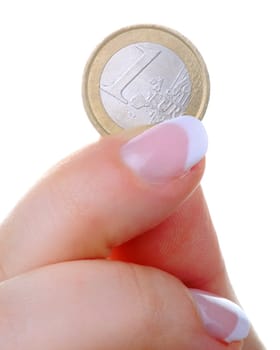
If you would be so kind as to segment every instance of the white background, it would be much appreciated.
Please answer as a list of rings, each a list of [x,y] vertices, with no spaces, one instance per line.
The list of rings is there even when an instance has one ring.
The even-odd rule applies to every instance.
[[[95,46],[106,36],[116,29],[130,24],[149,23],[163,24],[179,31],[189,38],[199,49],[207,63],[211,80],[211,99],[204,121],[210,140],[206,173],[203,184],[233,284],[243,305],[268,348],[277,349],[279,342],[279,322],[277,315],[280,311],[279,265],[280,204],[279,135],[280,27],[278,1],[223,1],[149,1],[8,1],[0,0],[0,221],[9,212],[16,202],[42,173],[62,157],[87,143],[97,140],[98,135],[88,120],[83,108],[81,96],[81,79],[85,63]]]

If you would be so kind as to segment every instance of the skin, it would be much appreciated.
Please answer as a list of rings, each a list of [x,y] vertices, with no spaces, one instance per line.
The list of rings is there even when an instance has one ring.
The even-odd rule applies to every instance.
[[[202,289],[222,296],[237,302],[225,269],[214,228],[199,184],[204,171],[204,159],[183,176],[160,185],[146,183],[124,165],[120,157],[120,147],[132,136],[127,134],[103,138],[96,144],[87,147],[62,161],[43,177],[19,203],[0,227],[0,345],[4,350],[84,350],[101,349],[204,350],[259,350],[264,349],[253,330],[245,341],[226,344],[210,337],[204,329],[187,287]]]

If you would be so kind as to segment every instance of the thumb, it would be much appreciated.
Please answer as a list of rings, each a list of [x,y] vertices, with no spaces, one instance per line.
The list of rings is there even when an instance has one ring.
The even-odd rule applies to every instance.
[[[22,200],[0,229],[0,254],[3,273],[7,278],[37,267],[63,261],[110,256],[111,248],[119,245],[156,226],[174,211],[182,201],[191,194],[198,185],[204,170],[203,158],[207,147],[207,136],[201,122],[195,118],[183,116],[153,127],[128,142],[124,135],[104,138],[98,144],[89,146],[61,163],[35,186],[31,192]]]

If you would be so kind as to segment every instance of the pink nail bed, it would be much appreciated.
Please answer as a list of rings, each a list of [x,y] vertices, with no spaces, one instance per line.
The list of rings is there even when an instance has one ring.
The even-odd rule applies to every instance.
[[[247,337],[250,329],[250,323],[244,311],[236,304],[229,300],[200,290],[190,289],[190,292],[196,304],[200,316],[207,332],[212,336],[227,343],[230,343],[234,341],[239,341]]]
[[[189,116],[182,116],[164,122],[155,126],[132,139],[122,147],[121,154],[124,161],[136,174],[149,182],[165,182],[172,178],[181,176],[203,158],[207,150],[207,134],[201,122],[196,118]]]

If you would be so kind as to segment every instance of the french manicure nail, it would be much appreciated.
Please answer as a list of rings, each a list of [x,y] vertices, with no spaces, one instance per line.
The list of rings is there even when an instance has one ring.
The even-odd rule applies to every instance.
[[[206,132],[203,125],[198,119],[191,116],[181,116],[164,122],[153,127],[132,139],[122,147],[121,154],[124,161],[136,174],[149,182],[164,182],[176,177],[182,176],[185,172],[191,168],[203,158],[207,150],[208,141]]]
[[[208,333],[215,338],[223,341],[227,343],[230,343],[234,341],[239,341],[247,337],[250,329],[250,323],[245,313],[238,305],[227,299],[199,290],[193,289],[189,289],[197,308],[205,328]]]

